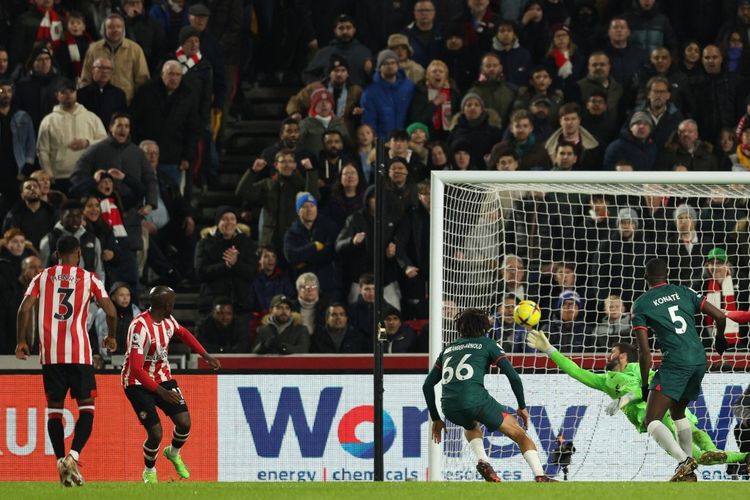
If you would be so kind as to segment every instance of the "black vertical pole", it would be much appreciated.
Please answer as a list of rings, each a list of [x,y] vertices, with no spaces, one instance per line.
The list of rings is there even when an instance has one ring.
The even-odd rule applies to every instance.
[[[385,246],[383,230],[384,196],[384,188],[386,172],[385,163],[386,159],[384,139],[378,138],[376,144],[375,199],[376,205],[374,228],[374,254],[375,258],[374,267],[375,284],[374,325],[373,347],[374,357],[373,374],[374,420],[374,481],[384,481],[383,409],[383,395],[384,391],[383,380],[383,344],[380,340],[381,336],[381,323],[383,307],[384,269],[384,252]]]

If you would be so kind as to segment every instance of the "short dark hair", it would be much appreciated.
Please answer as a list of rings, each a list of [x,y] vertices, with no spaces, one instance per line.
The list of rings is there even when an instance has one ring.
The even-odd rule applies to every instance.
[[[277,162],[281,157],[286,156],[292,156],[296,158],[295,152],[293,149],[287,148],[282,148],[275,154],[274,158],[274,162]]]
[[[409,135],[406,130],[400,129],[394,129],[390,131],[388,136],[389,140],[393,139],[397,140],[408,141],[409,139]]]
[[[559,107],[558,116],[561,117],[567,114],[577,114],[580,118],[581,114],[581,109],[578,103],[574,102],[568,102]]]
[[[76,19],[80,20],[85,21],[85,17],[84,16],[80,11],[74,10],[70,10],[67,15],[67,20],[66,22],[70,20],[71,19]]]
[[[328,305],[325,312],[325,318],[327,321],[330,316],[330,312],[334,307],[338,307],[342,308],[347,316],[348,316],[346,308],[344,304],[340,302],[333,302]]]
[[[278,256],[278,252],[275,247],[269,244],[267,244],[259,247],[256,253],[259,258],[262,256],[263,252],[267,252],[272,253],[277,256]]]
[[[66,211],[78,209],[83,211],[84,205],[80,200],[74,199],[69,199],[62,203],[60,210],[61,213]]]
[[[373,273],[364,273],[360,276],[358,281],[360,286],[365,285],[375,284],[375,278]]]
[[[124,118],[128,119],[129,123],[132,123],[132,119],[130,115],[130,114],[123,112],[117,112],[113,114],[112,115],[110,119],[109,124],[110,127],[114,124],[117,119]]]
[[[563,141],[556,144],[554,150],[554,152],[556,155],[560,148],[565,147],[570,147],[574,152],[575,154],[575,145],[571,143]],[[576,155],[577,157],[577,152]]]
[[[620,352],[627,354],[627,359],[628,363],[637,362],[638,360],[638,351],[636,347],[632,344],[628,343],[616,343],[612,345],[613,348],[617,348]]]
[[[59,238],[56,245],[56,249],[58,256],[66,255],[70,255],[74,253],[80,249],[80,243],[76,237],[69,235],[64,235]]]
[[[518,109],[511,114],[510,119],[510,123],[514,123],[518,121],[526,119],[533,123],[530,113],[525,109]]]
[[[324,144],[327,136],[336,135],[342,140],[343,143],[344,138],[342,133],[340,131],[333,129],[329,129],[324,132],[321,137],[321,143]]]
[[[487,314],[480,309],[470,308],[462,311],[455,316],[455,326],[457,331],[461,337],[481,337],[488,331],[491,325]]]
[[[295,125],[299,126],[299,121],[293,118],[289,117],[288,117],[283,120],[282,121],[280,127],[280,132],[283,131],[284,127],[288,125]]]
[[[658,258],[653,258],[646,262],[646,277],[649,282],[650,283],[660,279],[665,279],[667,276],[667,266],[666,262],[662,259]]]

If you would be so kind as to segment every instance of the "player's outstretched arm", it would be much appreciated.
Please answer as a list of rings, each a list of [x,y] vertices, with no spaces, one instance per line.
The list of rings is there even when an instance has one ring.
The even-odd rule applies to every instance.
[[[726,318],[741,324],[750,323],[750,311],[723,311]]]
[[[218,370],[221,365],[219,360],[210,355],[196,338],[185,328],[180,325],[175,331],[175,335],[179,337],[182,342],[189,347],[194,352],[200,355],[209,365],[214,370]]]
[[[24,360],[30,355],[30,350],[25,336],[29,326],[33,307],[37,301],[37,298],[31,295],[26,295],[19,307],[17,314],[17,345],[15,351],[16,358]]]
[[[497,361],[496,365],[502,373],[504,373],[508,379],[517,401],[519,411],[525,410],[526,406],[523,385],[520,377],[515,369],[507,358],[504,356]]]
[[[551,345],[544,332],[537,330],[531,330],[527,336],[527,345],[541,352],[544,352],[563,372],[587,386],[600,391],[606,392],[606,375],[602,374],[597,374],[591,371],[583,369],[573,361],[558,351]]]

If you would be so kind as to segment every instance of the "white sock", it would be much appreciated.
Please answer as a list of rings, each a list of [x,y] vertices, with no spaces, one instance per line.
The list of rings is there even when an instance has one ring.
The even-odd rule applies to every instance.
[[[154,467],[145,467],[144,470],[144,472],[150,472],[148,473],[156,472],[156,468]]]
[[[687,456],[692,456],[692,429],[689,421],[685,416],[682,419],[674,420],[675,428],[677,432],[677,437],[680,447]]]
[[[524,458],[532,470],[535,477],[544,475],[544,471],[541,464],[537,450],[529,450],[523,453]]]
[[[480,461],[489,463],[489,459],[487,455],[484,447],[483,438],[476,438],[470,441],[469,440],[469,445],[476,458]]]
[[[70,450],[69,454],[77,463],[79,460],[79,452],[75,450]]]
[[[655,442],[671,456],[681,462],[686,459],[688,455],[683,450],[675,439],[673,435],[661,421],[655,420],[648,425],[647,430],[648,434],[654,439]]]
[[[168,453],[172,456],[178,456],[180,453],[180,448],[176,448],[170,445],[168,448]]]

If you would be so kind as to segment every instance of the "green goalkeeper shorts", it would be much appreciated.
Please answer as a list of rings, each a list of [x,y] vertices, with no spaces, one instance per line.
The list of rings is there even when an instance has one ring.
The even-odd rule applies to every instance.
[[[507,414],[513,414],[512,410],[506,406],[499,403],[494,399],[490,397],[486,402],[479,406],[462,409],[454,409],[447,405],[443,405],[443,411],[446,419],[468,430],[474,429],[477,422],[483,424],[491,432],[498,430]]]
[[[676,401],[686,400],[691,401],[698,399],[701,389],[701,383],[707,368],[706,364],[699,365],[662,365],[654,376],[648,389],[658,391]]]

